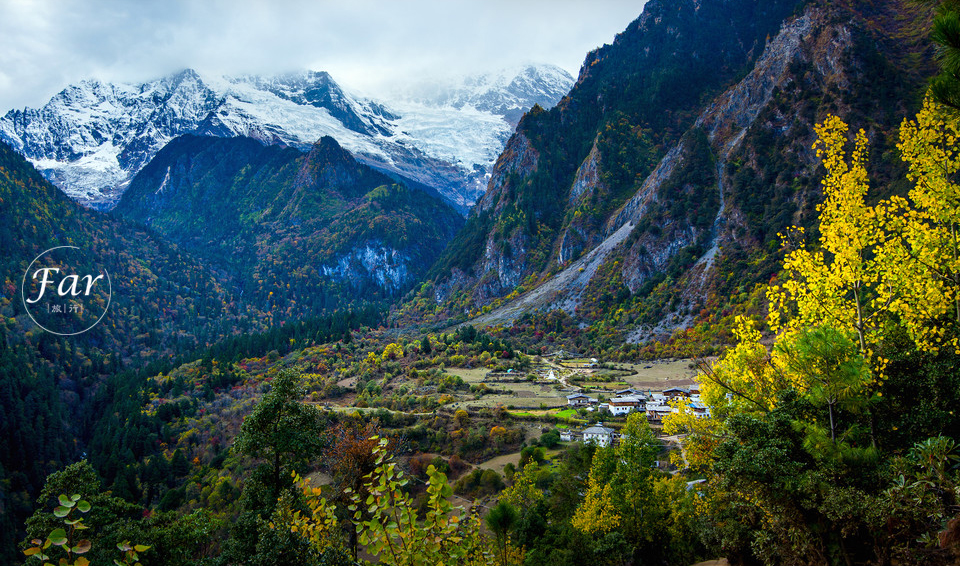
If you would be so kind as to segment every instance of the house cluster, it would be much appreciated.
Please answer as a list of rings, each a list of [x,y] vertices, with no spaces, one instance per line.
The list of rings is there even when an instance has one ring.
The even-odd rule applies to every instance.
[[[582,393],[574,393],[567,396],[568,407],[579,408],[584,408],[588,411],[608,412],[615,416],[624,415],[634,412],[645,412],[648,421],[652,424],[660,424],[665,415],[678,410],[670,405],[675,399],[683,398],[694,414],[701,418],[709,416],[709,408],[704,405],[700,398],[699,386],[695,384],[688,387],[672,387],[659,392],[648,391],[645,393],[632,387],[616,391],[615,396],[606,402],[600,403],[598,399]]]

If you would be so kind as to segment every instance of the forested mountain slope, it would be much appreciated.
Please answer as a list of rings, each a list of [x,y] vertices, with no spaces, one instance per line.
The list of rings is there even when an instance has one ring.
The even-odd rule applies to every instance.
[[[142,227],[81,207],[44,179],[22,156],[0,142],[0,279],[0,438],[0,505],[3,509],[0,547],[11,550],[20,522],[32,511],[32,500],[47,474],[79,455],[85,428],[93,416],[86,413],[90,399],[104,380],[124,367],[193,350],[234,334],[263,328],[263,314],[236,300],[229,283],[211,273],[189,255]],[[106,316],[90,330],[76,336],[62,337],[40,330],[25,312],[20,289],[29,263],[47,249],[66,245],[76,246],[98,260],[111,275],[112,297]]]
[[[867,130],[873,146],[871,166],[883,194],[904,190],[889,183],[900,169],[891,137],[903,116],[918,108],[926,77],[932,73],[932,52],[919,41],[926,19],[918,7],[900,2],[773,2],[664,0],[648,2],[642,15],[612,42],[588,56],[572,93],[550,111],[535,109],[525,116],[496,165],[488,189],[410,311],[460,317],[488,312],[477,324],[506,323],[526,312],[560,308],[588,325],[602,320],[622,339],[640,340],[690,326],[723,310],[726,304],[777,273],[778,233],[794,224],[808,225],[820,196],[818,181],[821,169],[813,149],[813,125],[832,112]]]
[[[960,342],[960,260],[957,255],[960,123],[954,111],[920,99],[934,70],[927,39],[930,12],[901,1],[654,0],[614,43],[590,54],[574,90],[552,111],[536,108],[523,118],[495,170],[486,194],[432,272],[385,319],[380,305],[297,320],[305,314],[398,293],[412,284],[456,228],[456,214],[425,192],[408,189],[358,164],[331,139],[323,138],[306,154],[245,139],[178,138],[143,170],[110,218],[71,205],[16,155],[0,152],[1,242],[26,258],[61,238],[91,248],[119,273],[162,268],[116,324],[77,342],[37,333],[15,306],[18,258],[5,276],[0,352],[1,433],[14,439],[0,448],[0,503],[15,510],[0,523],[0,560],[40,551],[45,536],[63,542],[60,529],[76,497],[92,501],[90,540],[76,545],[99,564],[132,543],[147,564],[481,564],[690,564],[722,556],[732,564],[955,564],[960,554],[957,451]],[[50,476],[36,505],[29,502],[43,473],[81,455],[86,458]],[[102,356],[111,344],[150,347],[143,355]],[[211,317],[244,333],[226,338]],[[148,320],[153,296],[164,314]],[[663,360],[680,352],[700,359]],[[955,24],[957,4],[944,10]]]
[[[292,319],[366,300],[389,297],[408,288],[421,277],[462,224],[462,218],[436,194],[409,188],[358,162],[331,137],[321,138],[308,153],[258,142],[252,139],[187,136],[172,141],[137,175],[115,209],[116,214],[148,226],[237,280],[237,288],[245,299],[283,319]]]

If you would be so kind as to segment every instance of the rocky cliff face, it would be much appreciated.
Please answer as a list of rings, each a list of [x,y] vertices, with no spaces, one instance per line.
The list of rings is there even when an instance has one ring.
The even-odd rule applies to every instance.
[[[929,54],[881,31],[910,26],[894,1],[863,10],[858,6],[813,1],[794,15],[791,6],[767,5],[767,10],[784,9],[770,34],[761,35],[763,17],[752,27],[735,28],[745,11],[762,9],[758,3],[688,1],[649,2],[642,16],[611,45],[588,56],[572,94],[547,114],[528,113],[496,166],[487,192],[470,219],[485,242],[483,258],[436,285],[440,301],[458,290],[469,290],[475,309],[515,290],[520,281],[526,294],[477,319],[477,323],[508,322],[525,310],[561,308],[589,323],[611,309],[630,309],[652,293],[662,295],[653,321],[636,315],[625,329],[635,341],[691,323],[698,311],[722,292],[737,292],[776,273],[777,233],[790,225],[810,223],[819,194],[819,164],[813,151],[813,125],[832,112],[857,125],[870,125],[868,133],[883,151],[891,146],[890,135],[910,109],[895,101],[916,100]],[[728,83],[699,91],[705,102],[679,108],[644,81],[685,71],[696,77],[697,59],[712,51],[733,70],[737,52],[744,64]],[[564,148],[576,166],[566,168],[537,135],[551,116],[560,122],[549,134],[577,142]],[[657,117],[617,106],[616,100],[636,98],[673,116],[656,132]],[[576,136],[577,116],[588,102],[604,108],[595,128]],[[655,49],[665,50],[670,69],[650,69],[648,62]],[[609,290],[630,298],[615,306],[596,299]],[[881,179],[891,174],[891,161],[878,160],[873,171]],[[675,45],[650,46],[648,40],[675,37]],[[685,42],[693,60],[670,48]],[[498,246],[512,252],[508,262],[497,256]],[[739,48],[729,47],[728,35],[737,37]],[[714,28],[722,20],[733,22],[729,29]],[[542,198],[561,206],[537,207]],[[637,79],[624,69],[643,69]],[[550,186],[539,182],[538,176],[550,176]],[[756,43],[743,42],[752,30]],[[543,219],[547,211],[553,214],[552,223]],[[529,156],[539,156],[534,167]]]
[[[795,4],[791,0],[760,5],[746,1],[653,1],[647,4],[643,15],[607,46],[588,55],[574,89],[551,111],[535,108],[525,116],[494,167],[488,188],[468,222],[470,238],[460,238],[461,249],[453,249],[446,267],[459,267],[478,305],[508,293],[526,278],[542,279],[573,262],[623,225],[626,217],[608,227],[605,223],[633,196],[642,191],[642,183],[695,119],[701,97],[723,86],[761,53],[763,38],[776,29]]]

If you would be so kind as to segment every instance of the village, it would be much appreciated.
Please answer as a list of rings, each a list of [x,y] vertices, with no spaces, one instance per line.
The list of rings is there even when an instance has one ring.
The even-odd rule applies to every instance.
[[[659,435],[664,416],[675,411],[679,399],[697,416],[702,418],[710,416],[709,408],[701,401],[699,385],[694,378],[696,371],[692,360],[660,360],[637,364],[609,364],[594,358],[582,358],[560,351],[535,359],[529,371],[522,372],[497,372],[474,369],[446,368],[448,372],[459,376],[483,394],[472,398],[456,400],[449,408],[475,411],[497,406],[505,407],[510,416],[554,423],[562,442],[593,442],[600,446],[615,445],[620,437],[619,431],[630,413],[643,413],[652,429]]]
[[[686,387],[672,387],[656,392],[649,390],[643,392],[631,387],[615,391],[616,396],[605,402],[583,393],[573,393],[567,396],[568,406],[575,409],[584,409],[588,412],[596,414],[599,419],[607,415],[613,417],[625,416],[633,412],[644,413],[649,424],[653,427],[659,427],[665,415],[679,411],[674,402],[681,398],[697,418],[705,418],[710,415],[709,408],[701,402],[699,386],[694,384]],[[615,430],[604,425],[601,420],[597,423],[581,430],[570,428],[563,429],[560,433],[561,440],[569,442],[576,441],[593,442],[600,446],[607,446],[615,444],[620,435]]]

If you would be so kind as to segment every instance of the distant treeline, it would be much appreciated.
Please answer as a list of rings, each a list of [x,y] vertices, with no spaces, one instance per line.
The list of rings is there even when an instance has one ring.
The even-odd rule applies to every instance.
[[[220,341],[205,351],[204,360],[215,359],[222,362],[231,362],[250,357],[261,357],[274,350],[282,355],[313,344],[320,344],[341,340],[348,343],[352,340],[351,331],[362,327],[376,327],[384,320],[385,310],[381,305],[368,304],[359,308],[324,316],[313,317],[285,324],[261,333],[246,334]]]

